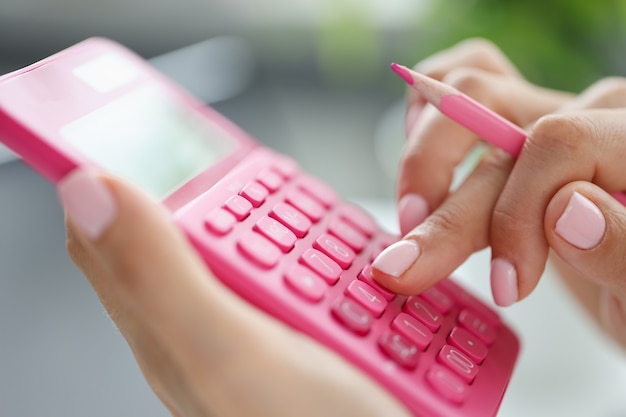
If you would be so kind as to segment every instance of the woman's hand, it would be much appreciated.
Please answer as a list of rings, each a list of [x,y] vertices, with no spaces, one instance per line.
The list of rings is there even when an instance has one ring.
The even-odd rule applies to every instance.
[[[92,172],[75,171],[59,185],[59,194],[67,215],[68,250],[73,260],[89,279],[107,311],[128,342],[148,382],[173,415],[180,417],[226,416],[409,416],[403,407],[369,379],[338,356],[252,307],[234,295],[213,277],[164,209],[124,182]]]
[[[626,209],[607,193],[626,189],[626,105],[626,81],[614,78],[600,81],[578,97],[530,85],[507,65],[496,66],[508,71],[489,71],[487,61],[502,62],[502,54],[483,40],[463,44],[417,66],[418,71],[434,74],[521,126],[529,126],[529,136],[517,161],[499,149],[490,148],[462,184],[451,193],[450,185],[457,166],[480,139],[431,107],[426,107],[410,134],[401,163],[398,184],[400,222],[404,240],[385,251],[374,263],[374,275],[385,286],[400,293],[411,294],[419,293],[448,275],[474,252],[488,246],[492,248],[491,284],[496,304],[509,305],[529,295],[539,281],[551,247],[566,266],[568,281],[595,317],[626,347]],[[472,50],[483,59],[458,59],[472,55]]]

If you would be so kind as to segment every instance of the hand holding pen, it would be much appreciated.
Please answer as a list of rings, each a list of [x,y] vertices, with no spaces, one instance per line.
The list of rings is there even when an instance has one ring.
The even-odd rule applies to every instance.
[[[626,209],[616,198],[624,201],[622,191],[626,189],[626,169],[622,161],[626,158],[626,81],[614,78],[600,81],[578,96],[537,87],[524,80],[496,48],[483,41],[469,41],[418,64],[417,71],[446,83],[435,82],[398,65],[394,68],[413,88],[409,95],[407,115],[408,140],[401,163],[398,181],[399,213],[404,239],[379,256],[374,264],[374,276],[386,286],[401,293],[419,293],[449,274],[474,252],[488,246],[492,248],[491,286],[496,303],[505,307],[531,294],[543,273],[550,248],[556,254],[566,279],[586,307],[616,338],[626,345],[626,295],[624,278],[626,274]],[[455,191],[449,191],[454,169],[481,138],[497,145],[486,152],[473,171]],[[441,111],[425,103],[434,103]],[[490,107],[488,112],[478,101]],[[531,126],[527,131],[517,126]]]

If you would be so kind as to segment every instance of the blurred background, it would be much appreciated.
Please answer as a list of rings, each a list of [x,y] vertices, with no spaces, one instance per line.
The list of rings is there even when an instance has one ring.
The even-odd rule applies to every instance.
[[[533,83],[577,92],[604,75],[626,75],[626,0],[525,0],[180,0],[174,3],[162,0],[0,0],[0,74],[25,66],[87,37],[106,36],[129,46],[269,146],[295,157],[305,169],[327,181],[345,197],[365,206],[389,229],[395,230],[394,191],[395,172],[403,141],[403,84],[388,68],[390,61],[411,65],[428,55],[468,37],[483,36],[496,42]],[[168,415],[145,384],[124,342],[101,309],[93,293],[65,256],[62,216],[53,188],[0,148],[0,396],[0,417],[113,416]],[[548,273],[534,297],[505,312],[524,338],[524,353],[501,412],[502,416],[626,416],[624,357],[600,336]],[[486,299],[489,254],[483,251],[458,271],[464,281]]]

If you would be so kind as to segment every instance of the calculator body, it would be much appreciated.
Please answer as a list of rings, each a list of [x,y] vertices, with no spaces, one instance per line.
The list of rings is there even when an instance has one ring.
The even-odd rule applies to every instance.
[[[372,278],[368,267],[379,252],[399,238],[382,230],[367,212],[343,200],[330,186],[301,170],[297,162],[266,147],[156,71],[139,56],[110,40],[94,37],[21,70],[0,77],[0,140],[49,181],[56,183],[78,166],[106,169],[129,180],[163,203],[215,275],[242,298],[333,350],[364,371],[419,417],[483,417],[496,415],[520,350],[518,339],[497,313],[448,278],[424,293],[410,297],[396,295],[379,286]]]

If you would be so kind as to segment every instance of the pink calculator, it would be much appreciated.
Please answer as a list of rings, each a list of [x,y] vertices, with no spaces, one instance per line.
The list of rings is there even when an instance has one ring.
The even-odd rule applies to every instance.
[[[54,184],[78,166],[101,167],[129,180],[163,203],[217,277],[241,297],[335,351],[369,375],[419,417],[495,417],[514,368],[519,349],[518,339],[496,312],[448,278],[425,292],[411,297],[396,295],[379,286],[370,276],[370,264],[379,252],[398,238],[381,230],[373,218],[360,208],[344,201],[329,185],[302,171],[296,161],[263,146],[242,130],[174,84],[126,48],[106,39],[92,38],[24,69],[0,77],[0,140]]]

